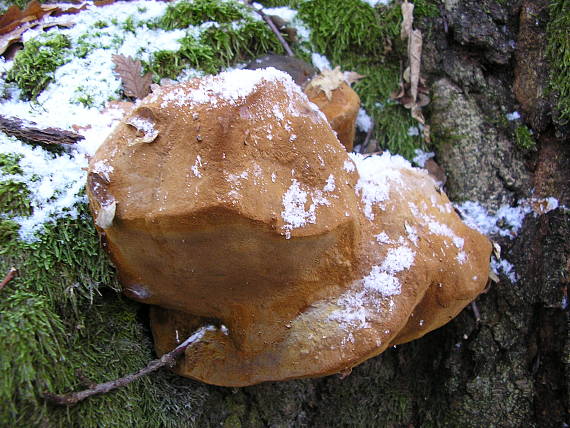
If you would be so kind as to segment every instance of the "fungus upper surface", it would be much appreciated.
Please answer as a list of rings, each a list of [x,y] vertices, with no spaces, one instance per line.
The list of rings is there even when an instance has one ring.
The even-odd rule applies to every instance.
[[[265,381],[325,375],[345,370],[385,350],[388,346],[417,338],[449,321],[486,286],[491,246],[487,239],[461,222],[448,200],[425,172],[411,167],[402,157],[385,154],[366,158],[346,153],[323,114],[284,73],[272,69],[235,71],[162,88],[142,101],[105,142],[90,163],[88,190],[91,208],[128,296],[153,305],[151,324],[158,354],[171,350],[201,324],[214,319],[221,328],[208,333],[196,347],[189,348],[176,370],[180,374],[218,385],[243,386]]]

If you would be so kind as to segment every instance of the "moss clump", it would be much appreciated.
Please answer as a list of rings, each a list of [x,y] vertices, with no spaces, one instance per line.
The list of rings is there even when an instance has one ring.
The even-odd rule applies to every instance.
[[[244,19],[246,15],[243,6],[235,2],[211,0],[196,0],[192,2],[181,1],[169,6],[163,16],[155,22],[156,26],[165,30],[182,29],[210,21],[221,23],[230,23],[234,21]]]
[[[212,0],[200,0],[192,3],[180,2],[168,7],[166,14],[155,22],[150,24],[164,29],[183,28],[202,24],[215,20],[218,24],[205,29],[197,37],[193,34],[189,34],[180,40],[181,48],[177,51],[162,50],[154,53],[149,63],[145,64],[146,70],[153,72],[159,79],[164,77],[175,78],[186,68],[190,67],[209,74],[215,74],[223,67],[261,55],[269,52],[282,53],[283,49],[275,36],[263,22],[255,20],[247,15],[243,5],[233,2],[216,2]]]
[[[7,81],[15,82],[21,90],[23,95],[30,99],[36,98],[39,94],[54,78],[54,73],[57,68],[67,62],[67,53],[71,45],[70,40],[65,35],[57,34],[58,35],[46,36],[43,40],[37,39],[33,39],[27,42],[22,50],[17,53],[14,62],[13,66],[7,75]]]
[[[242,24],[235,27],[229,24],[224,24],[217,27],[211,27],[202,34],[201,38],[201,42],[206,45],[211,46],[222,61],[223,65],[227,66],[234,62],[238,62],[250,58],[270,52],[279,53],[283,52],[282,46],[278,42],[276,38],[264,22],[247,19]]]
[[[550,2],[550,22],[547,29],[548,37],[548,53],[552,66],[550,76],[551,87],[558,98],[559,119],[562,124],[570,122],[570,37],[568,31],[570,27],[570,3],[565,0],[554,0]]]
[[[299,18],[312,28],[311,41],[315,49],[329,57],[335,66],[340,65],[343,70],[355,71],[367,77],[357,83],[354,88],[361,98],[362,105],[375,121],[374,139],[378,142],[378,148],[387,149],[394,153],[398,153],[410,159],[415,155],[414,150],[418,148],[426,148],[420,136],[408,135],[410,127],[417,126],[417,122],[411,118],[409,111],[391,99],[391,93],[398,87],[400,76],[400,58],[405,55],[405,47],[399,40],[401,16],[400,6],[396,4],[386,7],[373,8],[359,0],[347,0],[341,3],[328,0],[309,0],[299,5]],[[434,13],[429,2],[414,2],[422,13]]]
[[[516,126],[515,133],[515,139],[516,145],[520,148],[524,150],[532,150],[536,148],[536,143],[533,137],[531,132],[528,127],[524,125]]]

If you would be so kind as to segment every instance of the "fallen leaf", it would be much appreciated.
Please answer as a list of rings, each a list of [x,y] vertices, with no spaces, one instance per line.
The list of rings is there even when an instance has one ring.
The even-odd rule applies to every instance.
[[[306,88],[306,91],[315,90],[324,92],[328,100],[332,100],[332,92],[340,87],[345,82],[344,77],[344,73],[340,71],[340,67],[337,66],[334,70],[325,70],[320,74],[316,77],[310,81]]]
[[[117,204],[114,199],[112,202],[106,205],[101,206],[96,218],[95,223],[97,226],[103,229],[107,229],[111,227],[116,213],[116,208]]]
[[[4,54],[13,44],[21,42],[21,37],[23,33],[30,29],[36,29],[43,30],[54,27],[60,27],[71,28],[74,24],[71,22],[53,22],[45,23],[33,22],[25,23],[21,25],[13,30],[5,34],[0,35],[0,55]]]
[[[133,97],[139,99],[143,98],[150,93],[150,89],[152,82],[152,74],[149,72],[142,76],[142,66],[140,61],[123,55],[113,55],[112,59],[115,65],[115,72],[121,77],[124,92],[126,96]]]
[[[412,32],[414,4],[409,2],[406,0],[401,4],[401,9],[403,17],[403,21],[401,27],[401,39],[404,40],[409,37],[410,33]]]
[[[421,61],[422,43],[423,43],[421,31],[413,29],[408,38],[408,54],[410,74],[409,78],[410,84],[410,91],[414,104],[417,100]]]
[[[500,260],[501,256],[501,246],[497,243],[493,241],[492,243],[493,247],[493,253],[497,260]]]
[[[328,100],[332,100],[332,92],[337,89],[343,84],[351,84],[365,77],[355,72],[349,71],[343,73],[338,65],[334,70],[324,70],[309,82],[305,90],[307,93],[311,91],[320,91],[324,92]]]
[[[413,29],[413,15],[414,5],[406,0],[401,4],[401,9],[403,17],[401,28],[401,36],[402,40],[408,39],[407,51],[408,61],[408,67],[405,68],[401,75],[399,86],[391,95],[392,99],[396,100],[406,108],[410,110],[412,118],[424,125],[422,133],[423,138],[426,142],[430,142],[430,127],[425,124],[425,119],[423,115],[422,108],[430,102],[429,91],[425,83],[420,74],[421,70],[421,58],[423,39],[421,31]]]
[[[344,80],[351,86],[353,85],[352,84],[357,82],[367,76],[365,76],[360,74],[356,72],[348,71],[346,71],[342,74],[344,74]]]

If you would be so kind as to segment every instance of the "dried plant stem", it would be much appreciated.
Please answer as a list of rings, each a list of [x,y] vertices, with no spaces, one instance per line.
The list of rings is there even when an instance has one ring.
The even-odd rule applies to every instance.
[[[165,354],[158,359],[152,361],[144,368],[137,372],[115,380],[95,385],[85,390],[61,395],[53,394],[44,394],[45,399],[52,404],[62,406],[72,406],[83,400],[94,395],[103,394],[111,391],[117,388],[127,385],[141,377],[149,374],[165,366],[174,364],[178,356],[184,353],[187,348],[201,339],[207,331],[212,331],[216,328],[210,325],[201,327],[183,342],[170,352]]]
[[[17,270],[15,267],[12,267],[5,276],[3,280],[0,283],[0,290],[10,282],[16,275],[18,271]]]
[[[273,33],[274,33],[285,50],[288,56],[296,56],[292,50],[287,42],[283,37],[281,33],[269,16],[264,13],[263,10],[259,9],[252,5],[246,0],[242,1],[257,13],[267,24],[270,28]]]
[[[69,131],[51,127],[47,128],[42,128],[34,126],[36,124],[32,122],[26,122],[20,119],[11,117],[7,117],[0,115],[0,131],[2,131],[8,135],[34,142],[48,144],[73,144],[85,138],[82,135]]]

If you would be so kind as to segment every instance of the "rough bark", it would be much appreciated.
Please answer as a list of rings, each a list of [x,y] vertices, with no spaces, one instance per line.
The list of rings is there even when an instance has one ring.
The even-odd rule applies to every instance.
[[[419,340],[390,350],[354,369],[349,376],[266,384],[235,390],[211,388],[212,396],[199,420],[199,425],[250,426],[464,426],[472,427],[563,426],[568,422],[568,371],[569,352],[567,294],[570,248],[569,213],[563,208],[538,217],[528,216],[518,237],[513,240],[502,240],[503,256],[514,265],[520,280],[513,284],[505,277],[476,301],[482,319],[477,323],[473,312],[467,309],[451,323]],[[538,59],[544,68],[545,30],[548,21],[541,1],[531,3],[540,9],[538,24],[531,29],[519,20],[519,15],[527,13],[519,2],[447,0],[442,10],[442,16],[419,24],[426,32],[423,70],[428,72],[433,98],[429,119],[437,141],[441,143],[437,158],[448,174],[447,191],[455,198],[475,200],[492,210],[504,203],[513,204],[517,199],[533,195],[538,197],[555,196],[563,204],[570,203],[569,142],[557,138],[547,113],[551,107],[545,91],[537,90],[529,96],[522,88],[545,88],[548,73],[528,73],[529,65]],[[523,124],[529,126],[538,142],[537,152],[523,151],[514,144],[513,127]],[[520,110],[524,118],[518,124],[505,120],[506,113]],[[531,38],[534,44],[530,51],[523,48]]]

